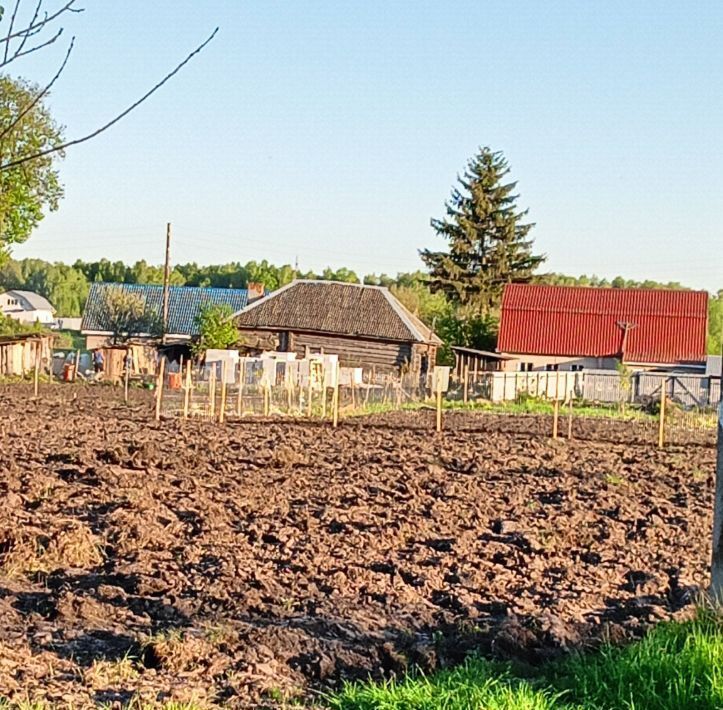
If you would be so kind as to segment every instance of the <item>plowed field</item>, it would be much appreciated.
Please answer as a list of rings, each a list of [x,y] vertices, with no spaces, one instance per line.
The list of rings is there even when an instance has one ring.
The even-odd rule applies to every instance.
[[[677,446],[661,451],[639,443],[630,424],[625,442],[607,421],[585,423],[595,441],[550,442],[548,422],[485,415],[451,414],[441,435],[430,431],[432,413],[420,412],[347,420],[336,430],[321,422],[246,421],[223,424],[152,420],[150,399],[137,392],[130,407],[120,403],[117,390],[56,386],[37,404],[25,387],[0,390],[0,695],[83,707],[140,698],[152,703],[175,699],[233,707],[271,706],[282,697],[306,696],[341,679],[402,670],[416,664],[428,669],[459,659],[471,646],[490,654],[534,661],[604,638],[625,639],[658,620],[688,613],[698,588],[706,584],[715,451],[711,446]]]

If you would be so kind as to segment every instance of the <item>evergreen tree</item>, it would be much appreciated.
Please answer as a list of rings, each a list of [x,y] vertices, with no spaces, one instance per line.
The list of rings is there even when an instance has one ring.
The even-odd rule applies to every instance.
[[[466,170],[446,205],[447,218],[430,220],[433,229],[448,242],[448,251],[421,250],[420,255],[430,272],[430,285],[433,291],[445,293],[451,301],[464,307],[469,312],[487,315],[499,305],[502,289],[506,283],[530,280],[535,269],[545,260],[545,256],[533,254],[529,233],[534,225],[521,223],[528,210],[517,212],[515,190],[516,182],[504,182],[510,168],[501,153],[483,147],[468,163]]]

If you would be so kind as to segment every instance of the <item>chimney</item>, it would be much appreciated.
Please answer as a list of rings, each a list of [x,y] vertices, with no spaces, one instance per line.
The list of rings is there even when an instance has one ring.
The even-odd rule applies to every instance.
[[[248,296],[248,303],[250,304],[254,302],[263,297],[265,292],[264,285],[259,282],[250,282],[247,284]]]

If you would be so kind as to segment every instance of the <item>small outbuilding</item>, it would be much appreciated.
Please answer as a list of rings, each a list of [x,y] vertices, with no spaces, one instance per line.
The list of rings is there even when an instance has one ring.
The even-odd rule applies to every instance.
[[[44,333],[29,333],[4,336],[0,336],[0,377],[26,376],[34,371],[37,358],[40,367],[43,372],[50,365],[52,356],[52,344],[55,336]]]
[[[491,372],[504,370],[507,363],[515,361],[514,356],[503,355],[499,353],[471,348],[462,346],[452,346],[451,349],[455,358],[453,371],[456,379],[461,381],[464,376],[465,371],[474,378],[481,372]]]
[[[337,354],[342,366],[391,371],[395,370],[425,374],[434,364],[441,341],[422,321],[403,306],[386,287],[317,280],[297,280],[236,313],[234,321],[242,336],[242,347],[250,354],[266,351],[294,352],[301,358],[317,353]]]

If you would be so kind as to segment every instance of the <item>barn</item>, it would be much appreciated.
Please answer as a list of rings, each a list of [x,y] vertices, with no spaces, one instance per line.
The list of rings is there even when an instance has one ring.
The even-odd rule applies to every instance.
[[[390,371],[424,372],[433,365],[441,340],[413,314],[404,307],[386,287],[313,280],[297,280],[236,313],[234,320],[241,333],[244,348],[251,353],[267,350],[295,352],[299,358],[316,353],[337,354],[343,366]]]
[[[705,371],[707,327],[708,295],[705,291],[650,289],[626,289],[510,284],[505,287],[502,300],[500,326],[497,351],[514,359],[505,360],[505,370],[556,370],[615,369],[620,362],[634,370]]]

